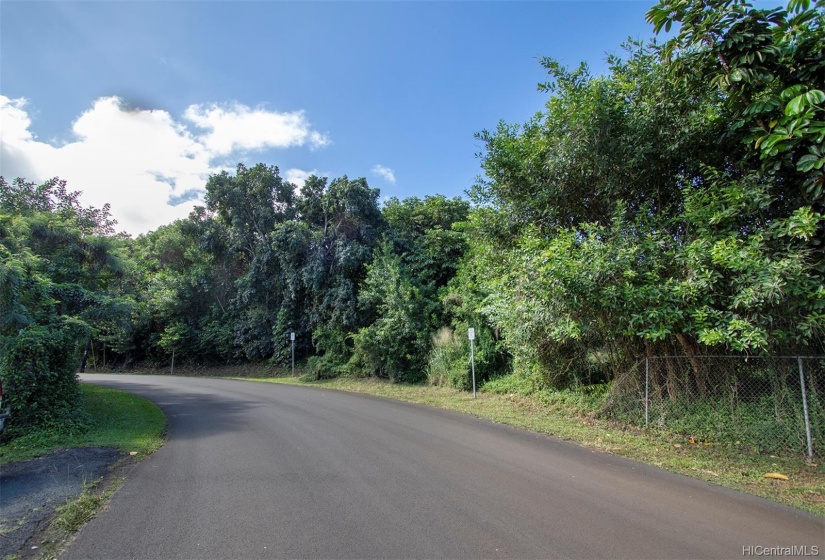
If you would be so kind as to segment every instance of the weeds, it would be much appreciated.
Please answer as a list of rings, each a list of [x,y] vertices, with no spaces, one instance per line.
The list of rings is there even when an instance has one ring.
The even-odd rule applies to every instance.
[[[57,558],[63,545],[84,525],[95,517],[103,508],[114,493],[121,487],[125,480],[121,476],[108,481],[101,480],[85,484],[82,493],[75,499],[70,500],[55,509],[55,516],[43,535],[38,553],[39,559],[50,560]]]
[[[453,330],[448,327],[442,327],[433,337],[433,346],[428,359],[427,377],[429,385],[467,390],[471,388],[470,372],[466,350],[466,345],[463,340],[458,340]]]

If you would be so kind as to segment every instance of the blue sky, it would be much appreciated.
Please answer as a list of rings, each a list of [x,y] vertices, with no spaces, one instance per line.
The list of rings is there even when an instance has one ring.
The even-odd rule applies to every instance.
[[[536,92],[536,84],[546,78],[537,57],[552,56],[572,67],[585,60],[596,74],[605,70],[605,54],[619,52],[624,39],[652,37],[643,15],[654,1],[552,2],[29,2],[0,1],[0,141],[0,174],[40,181],[55,175],[67,179],[71,189],[84,191],[83,203],[101,206],[108,201],[122,229],[137,235],[184,216],[201,200],[207,176],[241,162],[278,165],[283,175],[297,182],[309,172],[330,176],[364,177],[385,196],[463,195],[481,171],[477,154],[482,148],[473,133],[495,127],[498,121],[523,122],[543,107],[547,94]]]

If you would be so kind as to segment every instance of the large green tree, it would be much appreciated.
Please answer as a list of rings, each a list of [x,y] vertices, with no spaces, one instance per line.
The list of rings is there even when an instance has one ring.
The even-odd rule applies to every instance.
[[[682,82],[697,79],[705,81],[720,94],[727,122],[727,135],[747,143],[762,161],[762,172],[771,176],[790,208],[816,203],[821,210],[825,193],[825,153],[822,148],[825,137],[825,44],[825,1],[791,0],[786,8],[756,9],[744,0],[709,0],[703,1],[661,0],[646,15],[656,32],[678,25],[678,33],[665,43],[662,53],[669,62],[670,76]]]
[[[115,222],[110,218],[108,206],[98,209],[80,205],[80,192],[70,192],[65,181],[54,179],[38,185],[19,178],[10,183],[0,176],[0,371],[12,411],[9,434],[18,435],[33,427],[70,431],[82,428],[84,416],[80,408],[80,396],[75,377],[90,337],[103,329],[121,328],[128,319],[133,303],[121,286],[124,269],[121,240],[113,236]]]
[[[542,60],[552,79],[539,87],[552,93],[545,111],[522,127],[501,124],[495,132],[478,135],[486,144],[483,166],[488,178],[474,189],[479,219],[471,220],[471,257],[489,273],[479,278],[485,297],[478,307],[504,333],[519,371],[533,373],[552,385],[613,376],[645,353],[696,355],[711,348],[722,352],[820,351],[825,323],[822,259],[818,249],[824,226],[818,190],[820,171],[813,157],[822,146],[820,117],[822,10],[794,1],[789,10],[755,10],[739,2],[663,1],[649,16],[660,27],[680,22],[680,33],[664,46],[631,44],[626,58],[611,57],[609,74],[592,78],[584,67],[569,72],[550,59]],[[696,382],[701,391],[703,372],[697,370]]]
[[[321,358],[312,363],[317,374],[323,375],[338,371],[351,357],[352,343],[348,336],[366,323],[358,308],[358,292],[385,225],[378,204],[379,190],[370,188],[364,178],[351,180],[344,176],[327,184],[326,180],[311,176],[301,191],[303,208],[312,232],[303,277],[308,300],[306,310],[308,326],[312,333],[314,348]]]
[[[186,220],[179,220],[140,237],[131,243],[132,257],[135,264],[130,279],[130,287],[139,303],[132,319],[132,336],[130,341],[107,340],[110,347],[133,360],[148,360],[159,364],[168,361],[174,351],[177,360],[201,363],[234,361],[238,359],[240,352],[234,343],[234,325],[230,314],[235,282],[241,273],[240,263],[229,249],[229,235],[226,227],[211,216],[205,208],[197,207]]]
[[[424,379],[433,334],[441,327],[449,324],[449,318],[441,301],[466,249],[466,236],[454,227],[468,220],[469,208],[467,201],[439,196],[429,196],[422,199],[412,197],[404,200],[390,199],[381,210],[387,225],[383,244],[370,265],[359,295],[360,310],[369,323],[354,335],[355,355],[351,365],[361,372],[394,380],[410,382]]]
[[[214,212],[228,233],[229,250],[243,272],[234,280],[234,292],[229,311],[234,329],[235,345],[242,349],[244,356],[249,359],[269,359],[274,353],[275,321],[283,301],[280,281],[283,275],[277,255],[275,229],[277,225],[294,218],[296,214],[294,186],[283,180],[277,168],[259,164],[251,168],[239,164],[234,176],[226,172],[211,176],[206,185],[207,210]]]

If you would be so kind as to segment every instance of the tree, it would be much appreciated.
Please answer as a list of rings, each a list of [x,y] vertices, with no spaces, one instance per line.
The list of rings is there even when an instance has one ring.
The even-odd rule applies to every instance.
[[[110,350],[115,350],[120,358],[129,362],[147,361],[157,364],[167,364],[174,349],[177,362],[224,363],[238,360],[244,354],[236,345],[231,303],[235,293],[235,282],[242,273],[242,260],[237,252],[230,251],[229,230],[203,207],[196,207],[185,220],[178,220],[139,237],[129,244],[133,265],[128,276],[128,286],[138,303],[131,319],[131,336],[124,340],[109,336],[102,340]]]
[[[495,222],[502,231],[504,244],[522,227],[531,225],[546,231],[592,223],[606,225],[613,219],[616,201],[624,201],[631,216],[643,211],[660,216],[680,207],[684,190],[703,182],[700,164],[724,167],[744,150],[739,143],[726,138],[717,102],[702,83],[676,83],[670,80],[654,46],[629,42],[626,57],[609,56],[610,74],[593,78],[584,64],[572,72],[548,57],[540,61],[551,79],[538,87],[551,94],[544,110],[522,126],[500,123],[495,132],[483,131],[476,136],[486,145],[481,164],[487,178],[479,181],[471,193],[477,204],[492,205],[505,211]]]
[[[283,300],[279,280],[282,276],[274,240],[274,232],[277,225],[294,218],[296,214],[294,186],[281,178],[277,167],[268,167],[261,163],[249,169],[240,163],[234,176],[224,172],[211,176],[207,182],[207,209],[214,213],[228,234],[228,249],[242,273],[234,281],[234,293],[229,305],[234,331],[234,345],[240,348],[247,359],[269,359],[274,353],[275,321]]]
[[[648,11],[647,18],[657,33],[678,23],[680,32],[665,44],[663,54],[671,61],[670,70],[675,77],[699,76],[718,90],[731,123],[728,133],[752,145],[764,162],[763,171],[776,177],[778,182],[801,182],[804,188],[792,195],[793,203],[822,203],[825,175],[825,155],[822,151],[825,127],[825,62],[822,58],[825,45],[825,1],[791,0],[786,9],[756,9],[742,0],[716,0],[703,2],[675,0],[662,0]]]
[[[377,317],[373,323],[360,329],[354,336],[355,352],[352,363],[360,372],[393,381],[418,382],[424,378],[427,353],[430,335],[428,316],[437,302],[427,301],[406,266],[402,264],[400,257],[393,252],[389,244],[385,243],[378,252],[374,261],[368,266],[368,273],[361,290],[359,301],[362,309],[372,311]]]
[[[332,368],[346,363],[352,349],[346,337],[363,324],[357,309],[358,286],[366,274],[366,267],[384,225],[377,204],[379,190],[370,188],[364,179],[350,180],[345,176],[329,183],[326,178],[310,177],[296,195],[296,186],[282,180],[277,168],[260,164],[250,169],[240,165],[235,176],[225,173],[210,177],[207,186],[207,208],[227,233],[227,247],[235,272],[229,304],[223,312],[233,325],[234,344],[246,359],[269,359],[283,363],[289,356],[288,332],[299,333],[298,356],[314,353],[326,356],[326,367]],[[311,334],[312,346],[303,341],[310,339]]]
[[[303,276],[308,299],[306,311],[315,349],[320,356],[311,365],[318,375],[327,375],[340,370],[348,361],[353,350],[348,336],[366,323],[358,310],[358,288],[366,274],[366,265],[372,260],[373,252],[379,241],[384,224],[378,205],[379,190],[370,188],[364,178],[350,180],[344,176],[326,184],[326,180],[311,177],[303,189],[305,214],[310,220],[313,231]]]
[[[113,237],[115,222],[110,219],[108,205],[101,209],[82,207],[79,202],[81,192],[68,192],[66,182],[56,178],[39,185],[18,178],[10,183],[0,176],[0,313],[0,370],[13,412],[9,433],[13,436],[32,428],[48,428],[64,432],[83,429],[85,417],[80,409],[80,395],[74,375],[80,362],[80,351],[101,324],[115,324],[128,316],[133,301],[120,290],[124,267],[120,238]]]
[[[431,291],[430,297],[435,296],[435,292],[444,287],[455,274],[460,260],[466,249],[466,239],[463,233],[454,229],[455,225],[463,223],[468,219],[470,208],[468,201],[458,198],[449,199],[441,195],[427,196],[422,200],[416,197],[407,198],[402,201],[392,197],[385,205],[382,212],[387,224],[387,235],[392,244],[393,250],[410,269],[420,285]]]
[[[684,353],[690,357],[714,347],[723,352],[799,351],[805,347],[820,348],[823,334],[822,261],[816,253],[824,222],[816,198],[817,171],[807,156],[821,138],[818,131],[820,58],[812,57],[810,49],[821,41],[821,13],[798,4],[796,20],[783,11],[753,11],[737,2],[664,1],[650,12],[655,20],[681,22],[680,35],[663,46],[631,44],[627,59],[611,58],[610,74],[593,79],[584,66],[571,72],[544,58],[552,82],[540,86],[552,94],[546,109],[523,127],[501,124],[495,133],[481,132],[487,148],[482,164],[488,176],[472,193],[481,207],[470,223],[471,255],[489,273],[479,277],[483,296],[477,306],[505,336],[517,370],[555,386],[608,377],[631,365],[639,355]],[[797,131],[772,143],[784,118]],[[773,119],[757,134],[760,115]],[[695,381],[701,392],[704,372],[697,369]],[[790,87],[794,97],[779,103]],[[711,79],[717,90],[705,87]]]
[[[466,237],[454,227],[468,219],[469,204],[460,198],[448,199],[442,196],[428,196],[424,200],[414,197],[400,201],[394,198],[385,203],[382,213],[387,223],[384,241],[369,268],[359,294],[359,306],[368,324],[354,336],[355,352],[352,366],[375,376],[408,382],[420,381],[424,378],[433,333],[450,321],[440,301],[466,249]]]

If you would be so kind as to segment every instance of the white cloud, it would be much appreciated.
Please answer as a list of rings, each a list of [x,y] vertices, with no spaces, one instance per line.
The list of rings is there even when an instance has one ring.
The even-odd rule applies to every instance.
[[[298,191],[303,186],[306,179],[313,175],[320,175],[317,170],[306,171],[298,168],[293,168],[285,170],[284,177],[287,181],[292,183],[297,186]]]
[[[390,183],[395,184],[396,180],[395,175],[392,169],[379,164],[377,164],[372,168],[372,172],[382,177]]]
[[[202,203],[205,183],[209,175],[223,170],[219,163],[237,151],[301,145],[320,146],[329,140],[311,129],[301,113],[278,114],[236,104],[225,110],[213,105],[206,109],[199,105],[189,107],[184,116],[209,133],[198,135],[164,110],[127,110],[118,97],[100,98],[72,124],[75,141],[60,146],[38,141],[30,129],[31,123],[25,99],[10,99],[0,95],[0,173],[7,178],[20,177],[39,182],[55,176],[68,180],[70,189],[83,191],[82,204],[100,207],[109,202],[119,228],[134,234],[142,233],[187,216],[195,204]]]
[[[27,156],[23,147],[33,143],[34,138],[29,129],[31,121],[25,109],[27,100],[21,98],[13,100],[0,96],[0,175],[11,177],[26,177],[31,175],[32,164]]]
[[[252,109],[244,105],[236,104],[227,106],[211,105],[191,105],[183,116],[198,127],[208,132],[198,138],[215,155],[224,155],[238,150],[257,149],[264,147],[283,148],[308,144],[312,148],[323,147],[329,143],[329,139],[324,135],[312,130],[302,111],[290,113],[280,113],[270,112],[260,108]]]
[[[32,140],[32,134],[28,131],[31,121],[25,110],[27,100],[23,98],[11,100],[5,97],[0,96],[0,103],[2,103],[3,117],[1,133],[3,139],[11,142]]]

